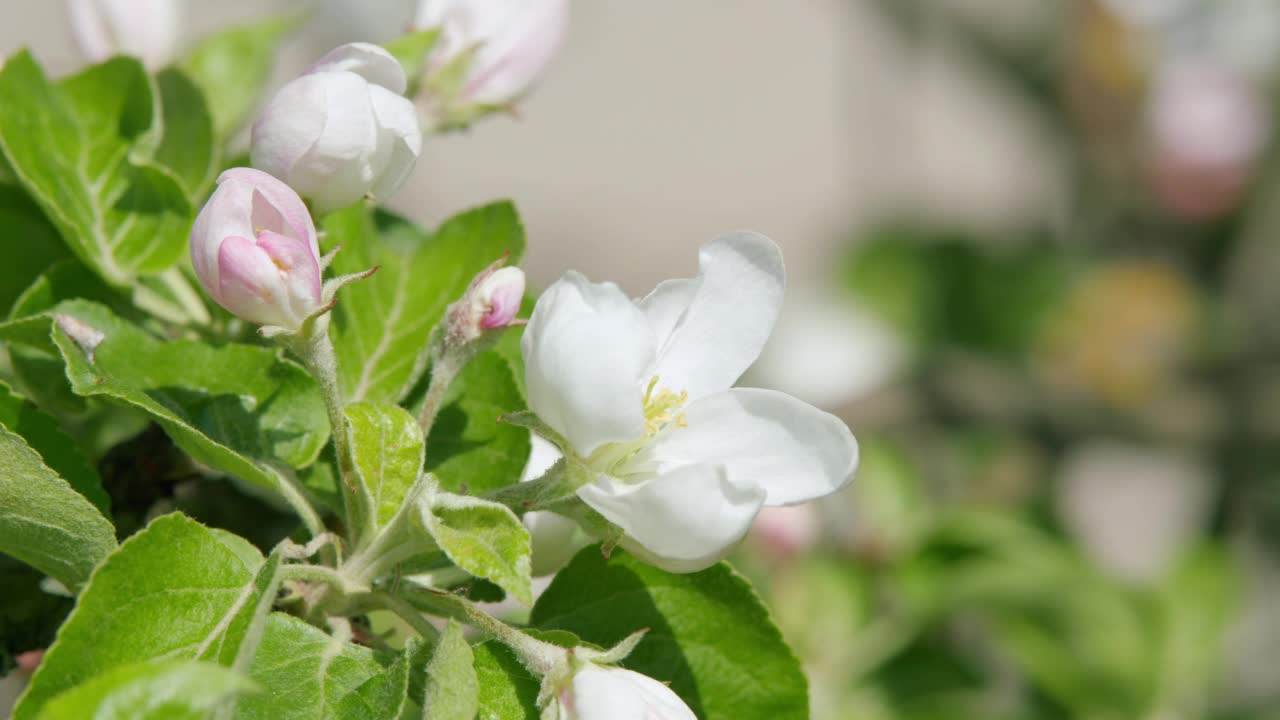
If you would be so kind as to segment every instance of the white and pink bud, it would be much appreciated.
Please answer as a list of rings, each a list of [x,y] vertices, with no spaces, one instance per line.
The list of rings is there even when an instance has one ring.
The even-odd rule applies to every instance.
[[[598,665],[588,662],[575,672],[571,680],[560,687],[542,716],[554,720],[693,720],[696,716],[679,696],[666,685],[645,675],[618,667]]]
[[[317,212],[326,212],[351,205],[367,196],[386,197],[395,191],[409,176],[421,151],[422,139],[416,108],[403,95],[407,82],[402,66],[385,49],[368,43],[351,43],[332,50],[301,76],[287,83],[267,104],[254,123],[251,142],[252,165],[284,180],[302,195],[309,198]]]
[[[751,536],[773,560],[787,560],[804,553],[814,546],[821,537],[821,519],[815,506],[811,504],[767,507],[761,509],[752,527]]]
[[[1255,164],[1266,145],[1270,129],[1266,111],[1259,93],[1244,76],[1217,62],[1193,59],[1173,62],[1162,68],[1153,87],[1148,117],[1155,191],[1167,208],[1188,219],[1204,219],[1216,216],[1236,205],[1242,198]]]
[[[427,91],[437,93],[448,90],[450,97],[429,97],[430,104],[441,106],[446,113],[466,112],[465,107],[506,107],[523,97],[541,75],[561,44],[568,22],[568,0],[421,0],[415,24],[418,30],[439,30],[439,36],[427,60]],[[454,87],[442,88],[431,80],[439,71],[456,63],[466,63],[461,81]]]
[[[68,0],[67,7],[74,36],[84,55],[93,62],[101,62],[118,53],[139,58],[147,68],[154,70],[173,59],[177,51],[179,38],[179,3],[174,0]]]
[[[248,322],[298,332],[306,319],[323,309],[322,265],[314,223],[301,198],[286,184],[264,172],[248,168],[233,168],[220,175],[217,188],[197,217],[191,235],[191,257],[197,276],[210,295],[224,308]]]
[[[487,331],[523,324],[516,316],[520,309],[525,289],[525,274],[519,267],[504,267],[507,257],[503,257],[485,269],[472,280],[462,298],[449,307],[447,318],[450,341],[456,343],[467,343],[478,339]]]

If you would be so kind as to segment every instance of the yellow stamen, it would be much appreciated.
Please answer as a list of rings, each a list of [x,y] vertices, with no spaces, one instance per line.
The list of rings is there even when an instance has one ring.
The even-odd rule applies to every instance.
[[[686,414],[677,412],[689,401],[687,391],[682,390],[678,394],[665,388],[655,394],[654,390],[660,379],[655,375],[650,381],[644,394],[643,403],[646,431],[647,435],[654,435],[668,425],[674,423],[676,427],[687,427]]]

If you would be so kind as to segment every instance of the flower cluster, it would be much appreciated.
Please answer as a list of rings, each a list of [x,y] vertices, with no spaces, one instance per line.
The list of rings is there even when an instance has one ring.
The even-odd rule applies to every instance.
[[[761,352],[782,306],[784,278],[781,250],[761,235],[736,232],[703,246],[698,277],[666,281],[636,302],[611,283],[596,283],[569,271],[537,300],[521,342],[531,423],[563,457],[527,486],[561,490],[546,506],[510,504],[519,511],[550,510],[582,523],[582,529],[666,571],[688,574],[720,561],[745,535],[762,507],[803,503],[838,491],[851,480],[858,463],[858,445],[842,420],[780,392],[733,386]],[[324,282],[322,275],[332,256],[322,256],[312,212],[331,212],[370,197],[386,197],[408,179],[422,148],[422,132],[402,65],[382,47],[356,42],[331,51],[272,97],[252,126],[252,167],[226,170],[193,226],[190,247],[195,274],[219,305],[296,352],[319,380],[329,408],[339,466],[347,476],[353,465],[343,432],[344,405],[327,336],[327,314],[339,286],[368,272]],[[525,93],[561,39],[565,2],[423,2],[418,23],[439,33],[426,63],[427,92],[435,92],[436,127],[459,122],[478,106],[509,105]],[[525,274],[502,257],[476,276],[447,311],[430,344],[431,381],[418,418],[425,437],[454,376],[506,329],[526,324],[518,316],[525,294]],[[553,648],[544,681],[544,718],[693,718],[693,713],[667,685],[614,665],[625,653],[593,657]],[[374,569],[385,566],[376,537],[354,555]],[[564,558],[561,550],[541,541],[536,551],[556,558],[540,565],[549,572]],[[554,528],[561,544],[571,542],[561,520],[531,521],[530,527]],[[430,80],[446,75],[463,79],[450,88]]]

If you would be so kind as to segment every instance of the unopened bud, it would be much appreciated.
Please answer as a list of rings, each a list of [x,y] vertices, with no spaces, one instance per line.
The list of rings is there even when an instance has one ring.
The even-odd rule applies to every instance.
[[[173,59],[178,44],[179,32],[179,3],[174,0],[68,0],[67,7],[74,36],[84,55],[93,62],[101,62],[114,55],[121,54],[137,57],[150,69],[156,69]]]
[[[588,662],[575,672],[571,680],[559,688],[543,715],[558,720],[615,720],[619,718],[629,718],[659,720],[692,720],[696,717],[682,699],[666,685],[645,675],[619,667],[598,665]]]
[[[462,298],[450,306],[447,317],[450,339],[454,342],[466,343],[480,338],[484,332],[521,324],[516,318],[521,306],[525,288],[525,274],[519,267],[503,267],[506,260],[505,256],[488,267],[474,278]]]
[[[286,184],[266,173],[248,168],[227,169],[218,179],[218,187],[199,214],[191,234],[191,258],[199,280],[212,297],[227,310],[248,322],[297,332],[307,318],[323,308],[321,265],[315,226],[301,198]]]
[[[440,34],[427,61],[427,99],[441,126],[462,125],[489,109],[508,107],[525,95],[540,76],[560,45],[568,22],[568,0],[421,0],[415,25],[420,30],[438,29]]]
[[[326,212],[351,205],[367,195],[384,197],[395,191],[410,175],[421,149],[422,139],[415,108],[403,95],[407,81],[401,65],[385,50],[369,43],[352,43],[335,48],[301,76],[286,84],[268,103],[256,120],[252,130],[251,155],[254,166],[282,179],[311,201],[318,212]]]

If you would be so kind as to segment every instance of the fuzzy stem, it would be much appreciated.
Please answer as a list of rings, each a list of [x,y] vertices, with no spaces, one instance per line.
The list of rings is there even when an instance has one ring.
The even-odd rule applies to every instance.
[[[307,338],[300,338],[289,343],[290,348],[298,355],[308,370],[318,382],[328,415],[341,479],[339,484],[344,502],[345,520],[348,534],[356,538],[364,529],[360,521],[362,505],[351,480],[352,462],[346,434],[343,397],[337,377],[337,363],[334,348],[326,330],[322,330]]]
[[[319,514],[305,496],[301,488],[293,478],[283,473],[275,473],[278,480],[278,489],[280,493],[298,515],[309,532],[312,538],[319,537],[327,531]]]
[[[430,432],[436,418],[443,405],[444,398],[450,385],[467,362],[458,353],[446,351],[436,353],[432,364],[430,383],[418,419],[424,440],[429,440]]]
[[[565,661],[567,651],[563,648],[537,639],[501,621],[485,612],[473,603],[460,596],[429,591],[401,591],[410,605],[424,612],[457,620],[472,626],[509,647],[525,667],[538,675],[547,675],[557,670]]]
[[[364,536],[359,547],[339,570],[344,576],[357,583],[368,584],[400,563],[416,555],[433,551],[436,547],[413,529],[414,517],[417,512],[418,500],[426,485],[420,481],[410,488],[399,509],[386,525],[374,534]]]
[[[426,619],[421,612],[407,602],[392,594],[381,592],[374,592],[373,600],[384,608],[393,612],[410,625],[424,638],[432,642],[437,641],[440,635],[439,630]]]

